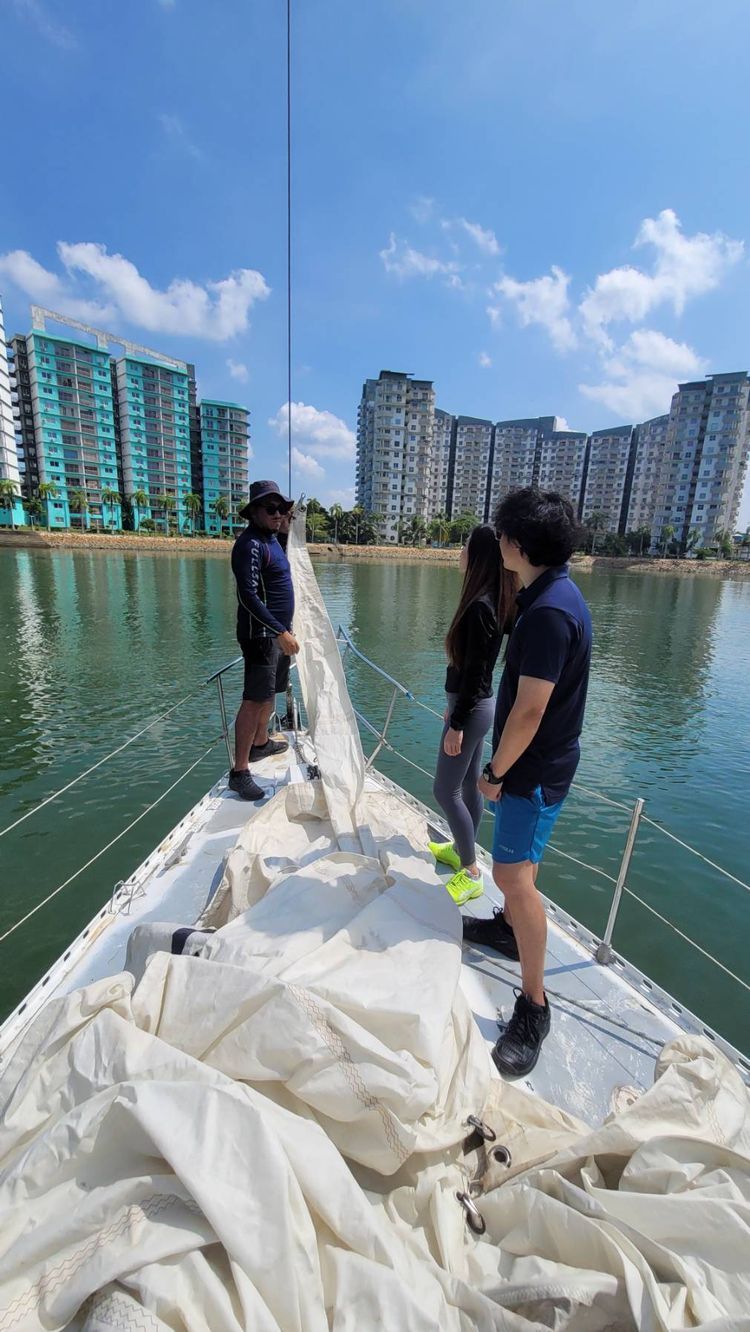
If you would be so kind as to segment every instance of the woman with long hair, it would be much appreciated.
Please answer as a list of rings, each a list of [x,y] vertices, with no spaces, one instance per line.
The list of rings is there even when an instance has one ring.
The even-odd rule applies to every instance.
[[[484,740],[493,723],[494,706],[492,677],[504,633],[509,630],[514,615],[517,578],[504,568],[496,533],[490,525],[479,525],[473,529],[459,559],[464,576],[460,599],[445,639],[448,662],[445,687],[447,704],[433,790],[452,832],[452,842],[428,844],[435,858],[455,870],[445,887],[459,906],[483,892],[481,872],[477,864],[475,842],[483,811],[483,800],[477,785],[482,765]]]

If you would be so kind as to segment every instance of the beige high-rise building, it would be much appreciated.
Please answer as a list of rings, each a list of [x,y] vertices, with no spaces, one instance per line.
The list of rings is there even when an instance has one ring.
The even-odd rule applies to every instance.
[[[493,464],[489,487],[489,503],[488,508],[490,520],[500,501],[510,490],[534,484],[538,442],[541,434],[554,429],[556,418],[552,417],[537,418],[526,418],[497,422],[495,428],[495,443]]]
[[[624,528],[626,532],[645,530],[652,531],[654,521],[657,492],[663,468],[670,414],[665,414],[642,423],[636,427],[635,454]]]
[[[585,433],[554,429],[548,433],[541,433],[538,446],[534,482],[542,490],[555,491],[571,501],[577,516],[580,512],[588,439]]]
[[[662,465],[657,491],[652,532],[652,546],[658,547],[663,544],[664,529],[673,528],[673,540],[683,547],[710,544],[717,532],[734,530],[737,519],[750,448],[750,413],[748,409],[749,378],[746,371],[708,376],[706,380],[682,383],[672,401]]]
[[[456,419],[452,483],[450,499],[450,511],[452,518],[464,513],[475,515],[480,522],[484,520],[487,500],[488,480],[493,438],[493,425],[487,420],[460,415]]]
[[[433,461],[434,390],[432,381],[418,380],[403,372],[381,371],[379,377],[365,381],[358,412],[356,489],[356,501],[368,512],[382,514],[384,540],[396,542],[400,524],[416,515],[430,518],[428,479]]]
[[[626,489],[634,445],[634,430],[632,426],[621,426],[594,432],[589,439],[588,467],[581,511],[582,520],[587,523],[595,513],[603,519],[603,532],[616,533],[625,530],[626,508]]]
[[[428,470],[427,483],[427,497],[428,517],[433,517],[438,514],[447,514],[449,473],[455,417],[436,407],[434,414],[432,450],[432,461]]]

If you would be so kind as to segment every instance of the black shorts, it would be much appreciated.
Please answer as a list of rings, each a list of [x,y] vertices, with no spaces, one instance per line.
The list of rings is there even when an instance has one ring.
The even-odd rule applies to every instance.
[[[261,703],[271,701],[276,694],[285,692],[288,684],[291,658],[280,649],[275,637],[259,637],[240,641],[240,646],[244,659],[244,675],[243,700]]]

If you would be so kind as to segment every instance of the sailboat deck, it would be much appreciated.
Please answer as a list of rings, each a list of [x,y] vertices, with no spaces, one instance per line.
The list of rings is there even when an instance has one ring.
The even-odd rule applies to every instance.
[[[656,1058],[663,1045],[683,1031],[705,1032],[704,1025],[619,958],[610,966],[599,965],[593,954],[597,940],[548,901],[549,929],[546,978],[552,1009],[552,1029],[536,1069],[523,1085],[593,1125],[652,1083]],[[0,1031],[0,1057],[4,1059],[29,1020],[50,999],[124,970],[127,943],[134,925],[154,921],[193,925],[220,882],[225,855],[234,844],[241,829],[261,806],[247,805],[229,791],[223,778],[182,820],[133,874],[8,1018]],[[498,1035],[498,1017],[509,1017],[520,975],[518,965],[488,950],[465,947],[462,985],[483,1035],[491,1047]],[[306,780],[306,773],[292,746],[286,755],[262,761],[253,771],[270,796],[283,784]],[[485,916],[502,900],[492,882],[490,860],[482,853],[485,894],[466,909]],[[446,831],[432,813],[375,771],[367,780],[387,788],[425,815],[438,835]],[[717,1042],[747,1076],[744,1059],[721,1040]]]

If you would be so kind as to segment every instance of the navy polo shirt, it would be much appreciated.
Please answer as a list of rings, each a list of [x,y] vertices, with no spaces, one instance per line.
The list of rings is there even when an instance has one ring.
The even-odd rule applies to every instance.
[[[519,678],[525,676],[554,682],[555,686],[536,735],[527,749],[505,775],[503,788],[512,794],[529,795],[539,786],[548,805],[562,800],[569,791],[580,757],[579,737],[582,729],[589,676],[592,640],[591,617],[584,598],[565,566],[548,569],[517,596],[519,612],[510,638],[496,705],[493,745],[495,751],[517,694]]]

